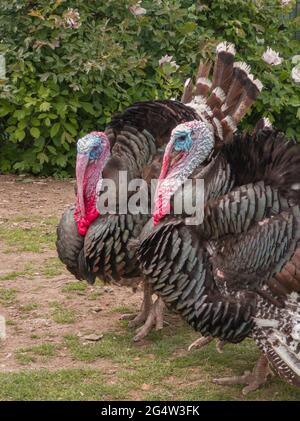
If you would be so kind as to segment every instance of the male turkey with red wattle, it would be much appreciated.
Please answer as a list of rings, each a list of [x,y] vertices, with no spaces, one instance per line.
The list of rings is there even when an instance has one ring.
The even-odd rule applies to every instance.
[[[201,120],[182,124],[173,130],[170,141],[166,148],[155,204],[152,225],[143,231],[137,253],[142,271],[148,279],[154,291],[163,298],[168,307],[177,312],[193,327],[209,339],[216,337],[221,340],[236,343],[251,335],[263,353],[253,372],[237,377],[216,380],[219,384],[245,383],[244,393],[254,390],[266,381],[269,371],[268,363],[289,383],[300,386],[300,286],[300,145],[285,139],[283,134],[268,128],[258,131],[251,135],[232,135],[237,125],[257,96],[262,86],[249,73],[249,69],[244,65],[234,65],[230,59],[232,48],[228,45],[223,49],[224,65],[214,72],[213,86],[224,71],[229,76],[229,86],[216,86],[223,90],[224,95],[217,94],[221,106],[217,109],[211,106],[214,90],[204,104]],[[204,220],[199,226],[186,225],[187,213],[176,217],[172,215],[172,200],[178,188],[188,177],[193,178],[203,178],[205,182],[205,193]]]
[[[150,183],[149,176],[157,178],[160,170],[161,150],[168,141],[172,128],[184,121],[193,120],[198,117],[194,110],[177,101],[167,100],[163,101],[147,101],[134,104],[123,113],[115,117],[105,132],[93,132],[78,141],[76,170],[77,188],[76,206],[68,209],[63,215],[57,229],[57,249],[59,257],[75,277],[94,283],[97,276],[105,282],[113,282],[134,287],[143,280],[137,262],[134,250],[128,248],[129,241],[138,237],[142,228],[151,216],[151,210],[146,214],[118,213],[119,204],[117,200],[117,214],[104,214],[96,203],[101,199],[101,185],[104,178],[114,181],[117,188],[120,171],[127,171],[127,183],[133,179],[145,176]],[[152,290],[146,281],[144,287],[144,300],[139,314],[130,322],[130,326],[141,326],[134,339],[139,340],[146,336],[154,325],[157,329],[162,328],[163,316],[163,304],[161,298],[152,303]]]

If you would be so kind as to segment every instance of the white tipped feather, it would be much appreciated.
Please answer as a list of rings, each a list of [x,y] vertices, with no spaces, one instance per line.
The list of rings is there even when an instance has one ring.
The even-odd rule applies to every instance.
[[[236,52],[234,44],[230,43],[225,41],[218,44],[216,48],[216,52],[219,53],[223,51],[230,53],[234,55],[236,54]]]
[[[262,91],[263,87],[263,85],[261,81],[257,79],[256,79],[254,80],[253,81],[253,82],[256,86],[260,93]]]
[[[264,123],[264,127],[267,128],[272,128],[272,124],[270,120],[269,119],[269,118],[264,117],[263,119]]]
[[[208,78],[200,77],[199,79],[198,77],[196,84],[200,84],[200,83],[209,87],[210,88],[212,84],[212,83]]]
[[[226,122],[232,131],[234,133],[237,129],[237,127],[233,119],[230,115],[226,116],[222,121],[226,121]]]
[[[218,137],[222,140],[223,140],[223,130],[222,126],[220,122],[217,118],[213,118],[213,122],[217,130]]]
[[[211,108],[207,105],[206,100],[207,99],[202,96],[195,96],[191,102],[187,104],[186,105],[194,109],[197,113],[201,119],[207,121],[207,117],[211,118],[213,114]]]
[[[185,81],[184,86],[185,89],[189,84],[191,80],[191,78],[189,78]]]
[[[218,99],[222,102],[224,102],[226,98],[226,95],[222,88],[218,87],[216,87],[213,91],[212,93],[214,93]]]
[[[243,62],[235,62],[233,66],[235,67],[233,68],[238,68],[244,71],[248,74],[250,74],[251,70],[250,64],[249,66],[247,63]]]
[[[260,80],[256,79],[255,80],[253,74],[249,74],[248,77],[257,88],[259,91],[260,93],[263,88],[263,85]]]

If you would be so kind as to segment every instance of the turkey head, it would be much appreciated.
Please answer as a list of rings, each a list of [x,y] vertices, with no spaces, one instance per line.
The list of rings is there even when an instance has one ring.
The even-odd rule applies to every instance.
[[[77,145],[76,177],[77,187],[76,207],[75,209],[74,216],[79,234],[83,236],[85,235],[90,224],[99,216],[99,212],[96,207],[96,195],[100,190],[103,178],[102,177],[102,172],[106,162],[110,154],[110,144],[108,138],[104,132],[93,132],[78,140]]]
[[[195,120],[196,121],[187,122],[179,125],[172,131],[170,140],[165,150],[161,171],[155,196],[155,203],[153,217],[154,226],[167,214],[170,212],[170,202],[171,198],[182,184],[188,179],[197,167],[205,163],[210,156],[214,149],[215,141],[213,128],[206,122]]]

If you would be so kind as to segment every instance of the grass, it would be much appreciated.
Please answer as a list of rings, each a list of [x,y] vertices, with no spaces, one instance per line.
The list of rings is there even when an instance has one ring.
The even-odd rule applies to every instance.
[[[45,370],[33,371],[22,371],[18,373],[0,373],[0,396],[1,400],[92,400],[109,400],[113,398],[118,399],[126,398],[124,391],[117,385],[108,385],[100,370],[86,369],[65,369],[52,371]]]
[[[118,306],[113,308],[110,310],[112,313],[129,314],[134,314],[136,310],[132,307],[127,306],[123,305],[122,306]]]
[[[25,277],[30,277],[34,276],[38,272],[43,276],[47,278],[51,278],[62,274],[64,270],[64,266],[57,257],[51,257],[43,261],[42,265],[34,265],[30,263],[25,264],[24,269],[19,271],[11,271],[4,275],[0,276],[0,281],[14,280],[18,278]],[[34,246],[31,250],[39,248]]]
[[[33,275],[36,270],[35,269],[32,263],[31,262],[25,264],[22,270],[17,271],[13,271],[9,272],[4,275],[0,276],[0,281],[14,280],[20,277],[31,276]]]
[[[72,309],[65,308],[63,305],[57,302],[53,302],[52,304],[51,302],[52,312],[52,317],[55,322],[59,324],[67,324],[74,323],[75,321],[75,311]]]
[[[19,311],[27,313],[35,310],[39,307],[37,303],[33,302],[31,303],[25,304],[21,304],[19,307]]]
[[[79,338],[73,335],[65,336],[64,344],[75,361],[81,362],[83,366],[103,359],[116,369],[112,370],[79,368],[65,370],[57,370],[50,372],[46,370],[24,371],[0,374],[0,399],[8,399],[103,400],[133,399],[138,400],[185,400],[189,401],[202,400],[300,400],[300,391],[284,383],[277,378],[272,378],[262,389],[252,393],[245,398],[241,393],[241,386],[219,386],[212,383],[213,378],[239,374],[252,367],[258,356],[258,352],[251,339],[239,345],[227,345],[223,354],[217,353],[214,342],[201,350],[187,351],[188,344],[195,339],[195,333],[183,326],[179,326],[176,333],[169,328],[163,333],[153,333],[145,345],[134,345],[131,340],[131,334],[126,331],[105,334],[101,341],[85,345]],[[49,358],[55,356],[56,347],[52,344],[45,344],[19,351],[19,359],[25,363],[34,362],[38,357]]]
[[[36,310],[43,311],[59,324],[71,324],[65,329],[73,329],[73,334],[66,335],[62,325],[63,336],[59,337],[60,331],[47,332],[48,342],[42,343],[46,332],[38,330],[28,333],[28,342],[14,352],[15,361],[19,364],[19,370],[12,372],[0,372],[0,400],[140,400],[144,399],[164,401],[172,399],[189,401],[202,400],[300,400],[300,390],[285,383],[277,377],[272,378],[262,389],[243,397],[241,393],[242,386],[219,386],[212,383],[213,378],[242,374],[246,370],[252,369],[259,354],[252,340],[248,340],[238,345],[226,345],[223,354],[217,353],[214,342],[199,350],[187,351],[188,345],[197,338],[197,334],[181,322],[165,328],[162,332],[152,332],[144,342],[138,344],[132,343],[133,331],[129,330],[125,321],[116,322],[112,332],[97,332],[97,325],[92,329],[93,333],[103,333],[103,338],[97,342],[90,342],[75,335],[76,311],[65,306],[69,295],[73,301],[77,294],[84,294],[87,300],[97,300],[103,293],[101,281],[97,281],[91,290],[85,282],[72,281],[59,288],[57,301],[52,302],[44,310],[36,297],[33,301],[20,302],[19,286],[38,271],[48,281],[40,286],[47,295],[47,285],[53,277],[60,275],[65,269],[57,258],[48,258],[39,269],[28,263],[19,271],[13,271],[1,276],[0,305],[8,307],[14,304],[13,311],[18,310],[19,316],[15,318],[14,313],[10,314],[7,321],[8,333],[17,336],[24,326],[19,320],[25,318],[28,325]],[[20,216],[11,221],[21,225],[0,228],[0,236],[5,244],[6,252],[15,253],[30,251],[38,253],[54,248],[56,217],[42,220],[38,217]],[[115,319],[114,313],[129,313],[137,311],[129,305],[118,306],[117,301],[112,307],[102,310]],[[64,369],[64,361],[62,354],[73,360],[74,368]],[[5,281],[14,281],[18,288],[6,287]],[[30,229],[22,228],[24,220],[32,225]],[[52,366],[60,356],[60,368]],[[53,337],[58,344],[51,343],[51,332]],[[26,365],[31,365],[31,369],[26,371]],[[26,277],[21,283],[17,278]],[[103,317],[101,312],[97,317]],[[51,369],[40,368],[46,366]]]
[[[55,242],[56,234],[53,225],[58,221],[54,218],[40,222],[37,218],[25,218],[25,222],[30,222],[31,226],[29,227],[16,226],[12,223],[18,224],[18,218],[11,221],[11,225],[0,226],[0,237],[7,247],[5,251],[7,253],[13,253],[27,252],[40,253],[46,246],[49,250],[55,248]],[[23,223],[24,219],[22,219]]]
[[[30,347],[18,349],[15,353],[15,357],[17,361],[21,364],[25,365],[30,363],[32,362],[36,362],[37,358],[35,357],[42,357],[43,362],[47,361],[50,357],[54,357],[55,355],[56,347],[54,344],[50,343],[46,343]]]
[[[174,332],[167,329],[164,333],[153,332],[150,336],[151,340],[144,346],[133,345],[131,333],[117,333],[105,334],[102,340],[96,343],[84,345],[77,337],[71,335],[65,336],[65,343],[73,358],[79,361],[91,363],[100,359],[109,359],[114,363],[118,364],[117,384],[139,395],[140,399],[161,400],[173,399],[180,400],[234,400],[244,398],[241,394],[241,386],[231,386],[223,387],[213,384],[213,378],[230,375],[241,374],[254,365],[258,356],[258,350],[250,339],[239,345],[228,345],[222,355],[217,352],[213,343],[201,350],[187,351],[187,347],[195,337],[195,333],[183,326]],[[282,382],[277,377],[270,380],[264,388],[249,395],[245,399],[272,400],[300,400],[300,391]],[[147,384],[151,391],[143,391],[143,384]]]
[[[24,276],[24,271],[11,271],[13,272],[8,272],[7,274],[0,276],[0,281],[14,280],[15,279],[19,277]]]
[[[46,278],[50,278],[61,275],[64,271],[64,267],[60,260],[56,257],[52,257],[54,258],[48,258],[43,264],[42,270],[41,271],[42,275],[46,277]]]
[[[82,292],[87,290],[87,283],[83,281],[78,281],[76,282],[70,282],[65,285],[62,290],[64,292],[78,292],[78,291]]]
[[[16,302],[16,289],[12,288],[6,288],[0,287],[0,303],[4,305],[4,306],[8,306]]]
[[[87,298],[92,301],[98,300],[99,298],[103,293],[100,291],[94,291],[90,292]]]

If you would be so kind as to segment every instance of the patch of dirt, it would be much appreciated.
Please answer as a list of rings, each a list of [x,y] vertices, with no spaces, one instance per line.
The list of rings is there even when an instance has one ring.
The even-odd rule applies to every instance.
[[[0,237],[0,276],[13,272],[22,271],[29,262],[34,268],[33,272],[28,275],[24,274],[10,280],[0,280],[0,288],[15,289],[15,296],[12,301],[4,305],[0,303],[0,313],[7,319],[7,337],[5,341],[0,343],[0,371],[14,371],[26,368],[34,369],[43,368],[50,369],[84,367],[102,368],[104,372],[109,374],[116,371],[116,364],[106,359],[99,359],[92,363],[81,362],[72,358],[64,344],[64,335],[77,335],[81,337],[86,334],[94,333],[98,335],[111,331],[117,332],[120,328],[120,313],[112,312],[112,308],[121,307],[139,308],[142,299],[141,290],[134,294],[130,288],[111,286],[107,289],[100,286],[88,286],[87,291],[66,292],[62,290],[68,283],[76,280],[65,269],[62,275],[49,278],[45,277],[40,274],[47,258],[56,256],[55,250],[46,250],[40,253],[4,253],[6,247]],[[30,229],[30,221],[25,221],[29,216],[42,218],[53,217],[59,218],[66,207],[74,202],[74,181],[58,181],[51,179],[27,179],[23,177],[0,175],[0,223],[11,224],[12,219],[17,218],[19,226],[24,229]],[[57,345],[55,356],[47,359],[38,358],[24,366],[16,357],[16,351],[25,348],[32,347],[46,343],[51,343]],[[74,315],[75,322],[60,324],[53,320],[53,303],[66,310],[71,310]],[[89,294],[102,292],[96,300],[88,299]],[[34,308],[28,311],[23,308],[34,304]],[[95,307],[99,307],[102,311],[94,311]]]
[[[9,219],[19,215],[45,216],[50,217],[60,215],[66,207],[74,202],[74,180],[64,181],[60,181],[49,178],[34,178],[6,175],[0,175],[0,219]]]

